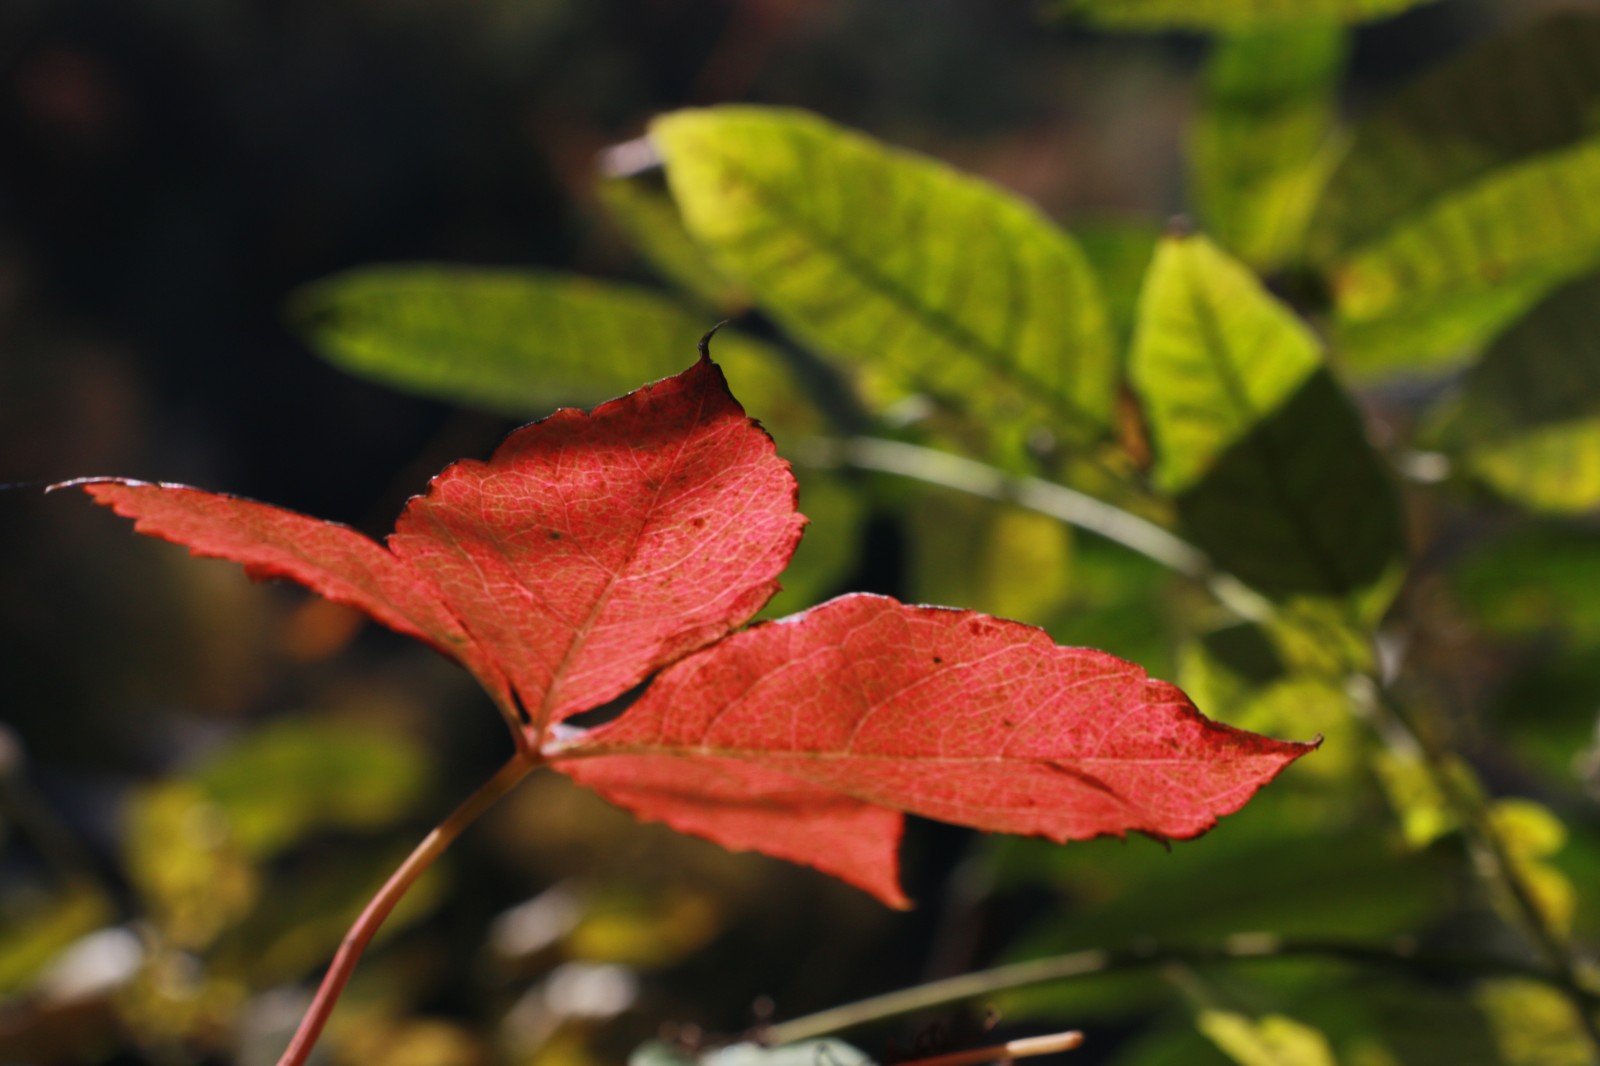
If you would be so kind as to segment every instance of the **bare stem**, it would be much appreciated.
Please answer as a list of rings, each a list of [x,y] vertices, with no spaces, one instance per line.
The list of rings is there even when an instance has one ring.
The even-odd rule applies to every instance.
[[[346,934],[311,1005],[277,1066],[304,1066],[367,944],[407,891],[461,833],[543,761],[534,750],[520,746],[515,756],[443,821],[435,827],[372,898]]]
[[[1570,999],[1595,1062],[1600,1062],[1600,1027],[1595,1020],[1595,996],[1584,976],[1579,961],[1561,933],[1554,927],[1517,868],[1480,795],[1463,785],[1451,768],[1451,752],[1415,725],[1382,685],[1369,677],[1371,707],[1380,714],[1381,731],[1398,735],[1406,747],[1421,754],[1430,777],[1460,825],[1480,874],[1503,890],[1550,969],[1550,981]]]
[[[1383,945],[1331,939],[1298,939],[1260,933],[1235,935],[1218,944],[1190,946],[1143,945],[1116,950],[1092,950],[1016,963],[953,977],[836,1007],[770,1027],[764,1035],[771,1045],[793,1043],[866,1024],[1025,987],[1145,967],[1177,964],[1194,965],[1315,957],[1358,964],[1394,968],[1430,976],[1446,974],[1516,975],[1560,985],[1559,979],[1543,968],[1500,956],[1425,953],[1406,939]],[[1577,993],[1590,1011],[1600,1002],[1597,994],[1580,988]]]
[[[1211,576],[1212,568],[1204,553],[1151,522],[1083,493],[1040,478],[1014,476],[992,466],[954,454],[894,440],[860,436],[843,439],[817,438],[807,442],[797,458],[811,466],[840,466],[897,475],[995,501],[1013,503],[1106,537],[1185,575],[1203,580]]]

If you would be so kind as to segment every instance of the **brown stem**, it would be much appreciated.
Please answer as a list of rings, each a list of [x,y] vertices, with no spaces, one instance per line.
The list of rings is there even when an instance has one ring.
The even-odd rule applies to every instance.
[[[500,770],[428,834],[374,896],[350,928],[325,975],[317,994],[277,1066],[302,1066],[306,1062],[366,946],[406,892],[462,832],[542,762],[539,754],[521,745],[515,755]]]

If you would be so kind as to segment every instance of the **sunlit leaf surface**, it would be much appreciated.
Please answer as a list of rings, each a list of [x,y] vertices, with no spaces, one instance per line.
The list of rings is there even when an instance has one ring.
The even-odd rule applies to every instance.
[[[1366,440],[1361,416],[1323,363],[1317,341],[1298,319],[1262,289],[1253,276],[1202,237],[1175,237],[1165,243],[1150,268],[1129,372],[1144,405],[1156,447],[1155,482],[1177,499],[1180,520],[1189,536],[1223,567],[1269,596],[1349,597],[1380,584],[1402,555],[1399,507],[1384,468]]]
[[[1112,414],[1115,370],[1108,316],[1094,276],[1075,243],[1023,200],[920,156],[898,151],[804,113],[740,107],[678,112],[657,120],[651,134],[666,160],[670,184],[690,233],[715,252],[720,268],[748,287],[759,304],[799,338],[858,367],[881,398],[923,391],[987,421],[1031,419],[1073,439],[1105,433]]]

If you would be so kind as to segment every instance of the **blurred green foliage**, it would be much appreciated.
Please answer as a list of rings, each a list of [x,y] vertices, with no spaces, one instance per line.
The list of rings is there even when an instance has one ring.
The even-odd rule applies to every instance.
[[[1140,661],[1228,724],[1325,745],[1211,835],[1189,843],[984,841],[931,888],[947,968],[1144,945],[1144,960],[990,997],[1010,1020],[1089,1030],[1084,1063],[1274,1066],[1577,1066],[1597,1060],[1579,1010],[1600,1018],[1593,950],[1600,935],[1600,526],[1600,16],[1588,9],[1519,17],[1398,90],[1348,103],[1366,21],[1436,6],[1398,0],[1075,0],[1046,6],[1069,25],[1208,34],[1189,85],[1186,224],[1094,214],[1061,222],[998,184],[798,109],[741,105],[674,110],[607,155],[591,209],[638,251],[628,281],[583,270],[392,264],[349,270],[302,287],[288,304],[292,327],[341,370],[447,402],[525,417],[603,398],[681,369],[716,317],[735,319],[713,342],[735,393],[796,464],[811,528],[771,615],[802,609],[866,580],[906,596],[1002,613]],[[394,860],[394,832],[435,808],[426,754],[404,731],[294,719],[267,727],[134,791],[120,838],[125,894],[75,870],[4,896],[0,990],[48,1017],[75,945],[138,916],[132,957],[107,1008],[139,1047],[198,1056],[238,1046],[266,991],[300,979],[330,953],[351,913]],[[633,828],[552,785],[537,783],[492,834],[540,887],[477,944],[492,1035],[422,1016],[428,944],[373,960],[329,1040],[334,1062],[602,1063],[712,983],[697,958],[752,997],[776,980],[835,999],[838,960],[773,940],[784,907],[816,924],[805,938],[850,940],[872,926],[855,903],[769,879],[756,864]],[[930,462],[922,479],[852,465],[839,443],[865,437],[988,463],[1000,479],[1041,478],[1161,527],[1194,550],[1194,566],[1149,558],[1130,540],[967,491]],[[852,1063],[861,1054],[841,1044],[711,1050],[686,1033],[635,1052],[637,1066]],[[1163,964],[1161,950],[1221,944],[1243,935],[1327,949]],[[449,891],[436,881],[408,905],[418,922]],[[1130,38],[1118,57],[1169,45]],[[1387,967],[1338,945],[1394,954]]]

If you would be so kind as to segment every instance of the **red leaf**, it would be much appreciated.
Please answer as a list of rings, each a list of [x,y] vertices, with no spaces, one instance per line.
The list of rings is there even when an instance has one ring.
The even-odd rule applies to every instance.
[[[847,879],[893,904],[901,900],[876,855],[857,855],[812,825],[843,799],[989,830],[1038,835],[1061,841],[1132,831],[1182,839],[1202,834],[1313,745],[1278,742],[1207,720],[1174,686],[1149,679],[1141,668],[1099,651],[1056,646],[1042,630],[965,611],[903,605],[882,597],[855,594],[781,622],[753,627],[664,670],[625,717],[553,751],[556,767],[636,813],[724,843],[802,861]]]
[[[253,575],[288,577],[457,657],[502,699],[509,681],[539,736],[548,724],[603,702],[642,681],[649,673],[743,624],[771,597],[805,521],[795,510],[795,481],[767,435],[744,415],[714,364],[703,360],[684,372],[586,412],[566,409],[513,433],[487,463],[466,460],[449,468],[407,506],[386,549],[348,528],[246,500],[174,486],[101,481],[82,483],[91,496],[138,520],[138,530],[189,546],[195,553],[241,561]]]
[[[638,815],[723,843],[813,865],[900,907],[896,854],[905,812],[986,829],[1068,840],[1133,831],[1178,838],[1201,834],[1313,745],[1276,742],[1208,721],[1177,689],[1108,654],[1056,645],[1041,630],[964,611],[906,606],[877,596],[847,596],[794,618],[729,636],[769,599],[801,533],[793,479],[768,438],[729,395],[720,371],[706,359],[683,373],[586,412],[565,410],[513,433],[488,462],[457,462],[407,505],[385,547],[348,528],[257,503],[176,486],[109,481],[75,482],[146,532],[246,566],[254,576],[288,577],[453,655],[479,677],[518,729],[524,757],[539,756]],[[549,727],[628,690],[657,670],[663,671],[620,720],[590,732],[565,729],[551,741]]]

